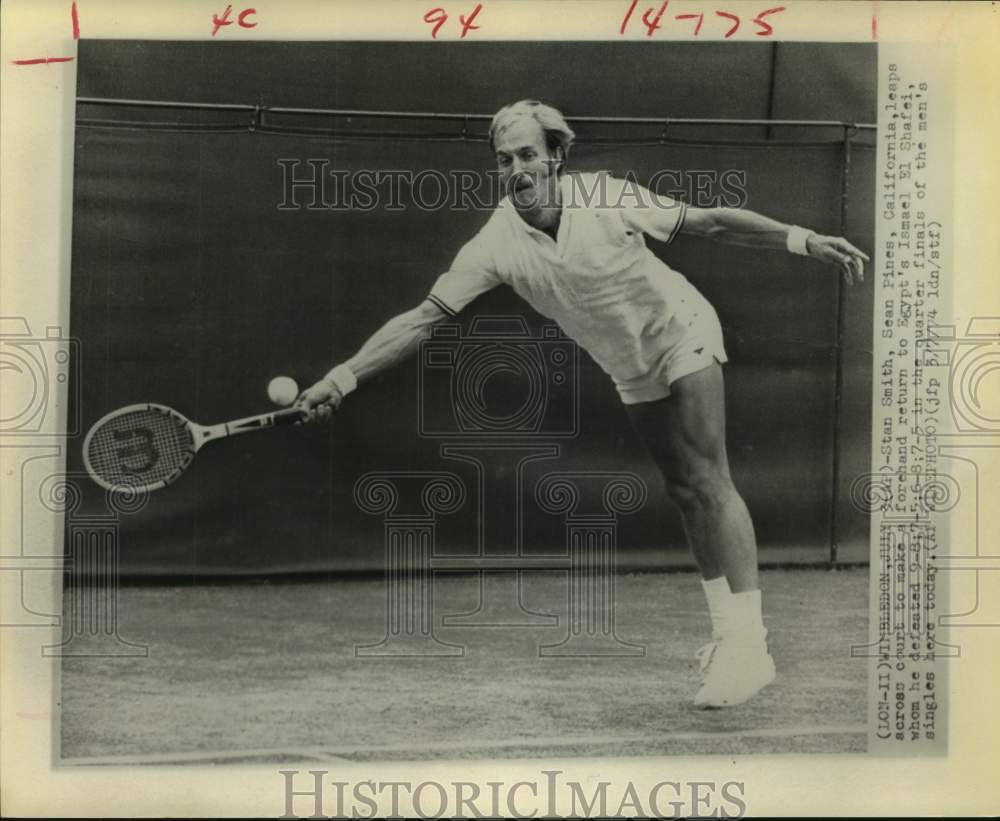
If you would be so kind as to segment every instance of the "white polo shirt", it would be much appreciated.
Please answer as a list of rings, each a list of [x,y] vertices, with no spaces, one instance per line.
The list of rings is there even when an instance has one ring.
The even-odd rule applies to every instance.
[[[455,315],[480,294],[502,283],[507,284],[539,313],[556,321],[614,380],[626,403],[669,394],[669,389],[636,394],[631,388],[648,380],[664,380],[667,364],[693,332],[714,324],[705,337],[712,337],[711,354],[725,362],[717,316],[709,303],[681,274],[668,267],[645,246],[644,234],[670,243],[682,228],[686,205],[606,174],[567,174],[561,179],[562,213],[556,239],[526,223],[506,197],[479,233],[461,249],[449,271],[439,277],[428,297],[443,310]]]

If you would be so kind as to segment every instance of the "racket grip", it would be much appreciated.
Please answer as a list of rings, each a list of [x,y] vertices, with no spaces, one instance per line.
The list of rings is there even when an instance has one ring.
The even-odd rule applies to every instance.
[[[273,424],[276,426],[291,424],[295,424],[304,421],[307,416],[307,412],[301,408],[296,407],[275,412],[273,416]]]

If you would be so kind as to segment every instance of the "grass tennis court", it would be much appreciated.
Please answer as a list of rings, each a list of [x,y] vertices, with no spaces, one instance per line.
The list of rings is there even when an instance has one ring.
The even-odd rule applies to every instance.
[[[750,703],[723,711],[697,711],[690,704],[699,679],[692,653],[708,638],[709,626],[697,575],[689,573],[622,574],[617,580],[616,632],[621,639],[647,646],[643,658],[539,658],[538,645],[557,643],[565,634],[566,574],[540,571],[525,575],[524,605],[560,615],[559,627],[441,627],[441,615],[474,609],[478,602],[477,576],[439,573],[435,581],[435,634],[443,641],[466,645],[464,658],[356,658],[354,645],[378,642],[386,633],[385,582],[374,578],[191,586],[126,586],[119,591],[118,625],[122,638],[149,646],[148,658],[66,658],[62,660],[62,757],[65,764],[291,762],[338,758],[354,761],[697,754],[864,752],[865,747],[866,663],[850,657],[850,647],[867,638],[867,568],[763,570],[765,616],[779,679]]]

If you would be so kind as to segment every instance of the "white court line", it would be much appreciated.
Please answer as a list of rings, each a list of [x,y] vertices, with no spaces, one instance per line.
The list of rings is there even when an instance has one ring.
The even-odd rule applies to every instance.
[[[442,751],[517,748],[553,748],[583,745],[628,744],[649,747],[676,740],[718,740],[752,738],[780,738],[810,736],[867,734],[868,728],[865,724],[806,726],[720,732],[690,731],[659,734],[652,736],[566,736],[555,738],[522,738],[478,741],[474,740],[333,747],[327,746],[246,750],[208,751],[154,754],[134,756],[104,756],[61,759],[60,766],[76,766],[193,763],[233,759],[235,763],[251,763],[247,759],[297,757],[307,760],[336,760],[346,763],[356,763],[342,757],[352,754],[363,753],[426,751]]]
[[[271,759],[263,763],[275,763],[278,759],[293,758],[309,761],[334,761],[350,764],[356,763],[346,759],[338,758],[336,754],[324,747],[314,748],[283,748],[240,750],[223,750],[132,755],[62,758],[56,766],[130,766],[148,764],[172,764],[209,763],[223,760],[236,764],[257,763],[254,759]]]

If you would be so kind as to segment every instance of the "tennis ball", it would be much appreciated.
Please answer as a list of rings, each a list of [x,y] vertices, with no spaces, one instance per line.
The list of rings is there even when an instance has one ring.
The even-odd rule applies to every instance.
[[[299,391],[298,386],[295,380],[287,376],[279,376],[270,380],[267,390],[268,396],[273,403],[282,406],[287,406],[293,404],[299,395]]]

